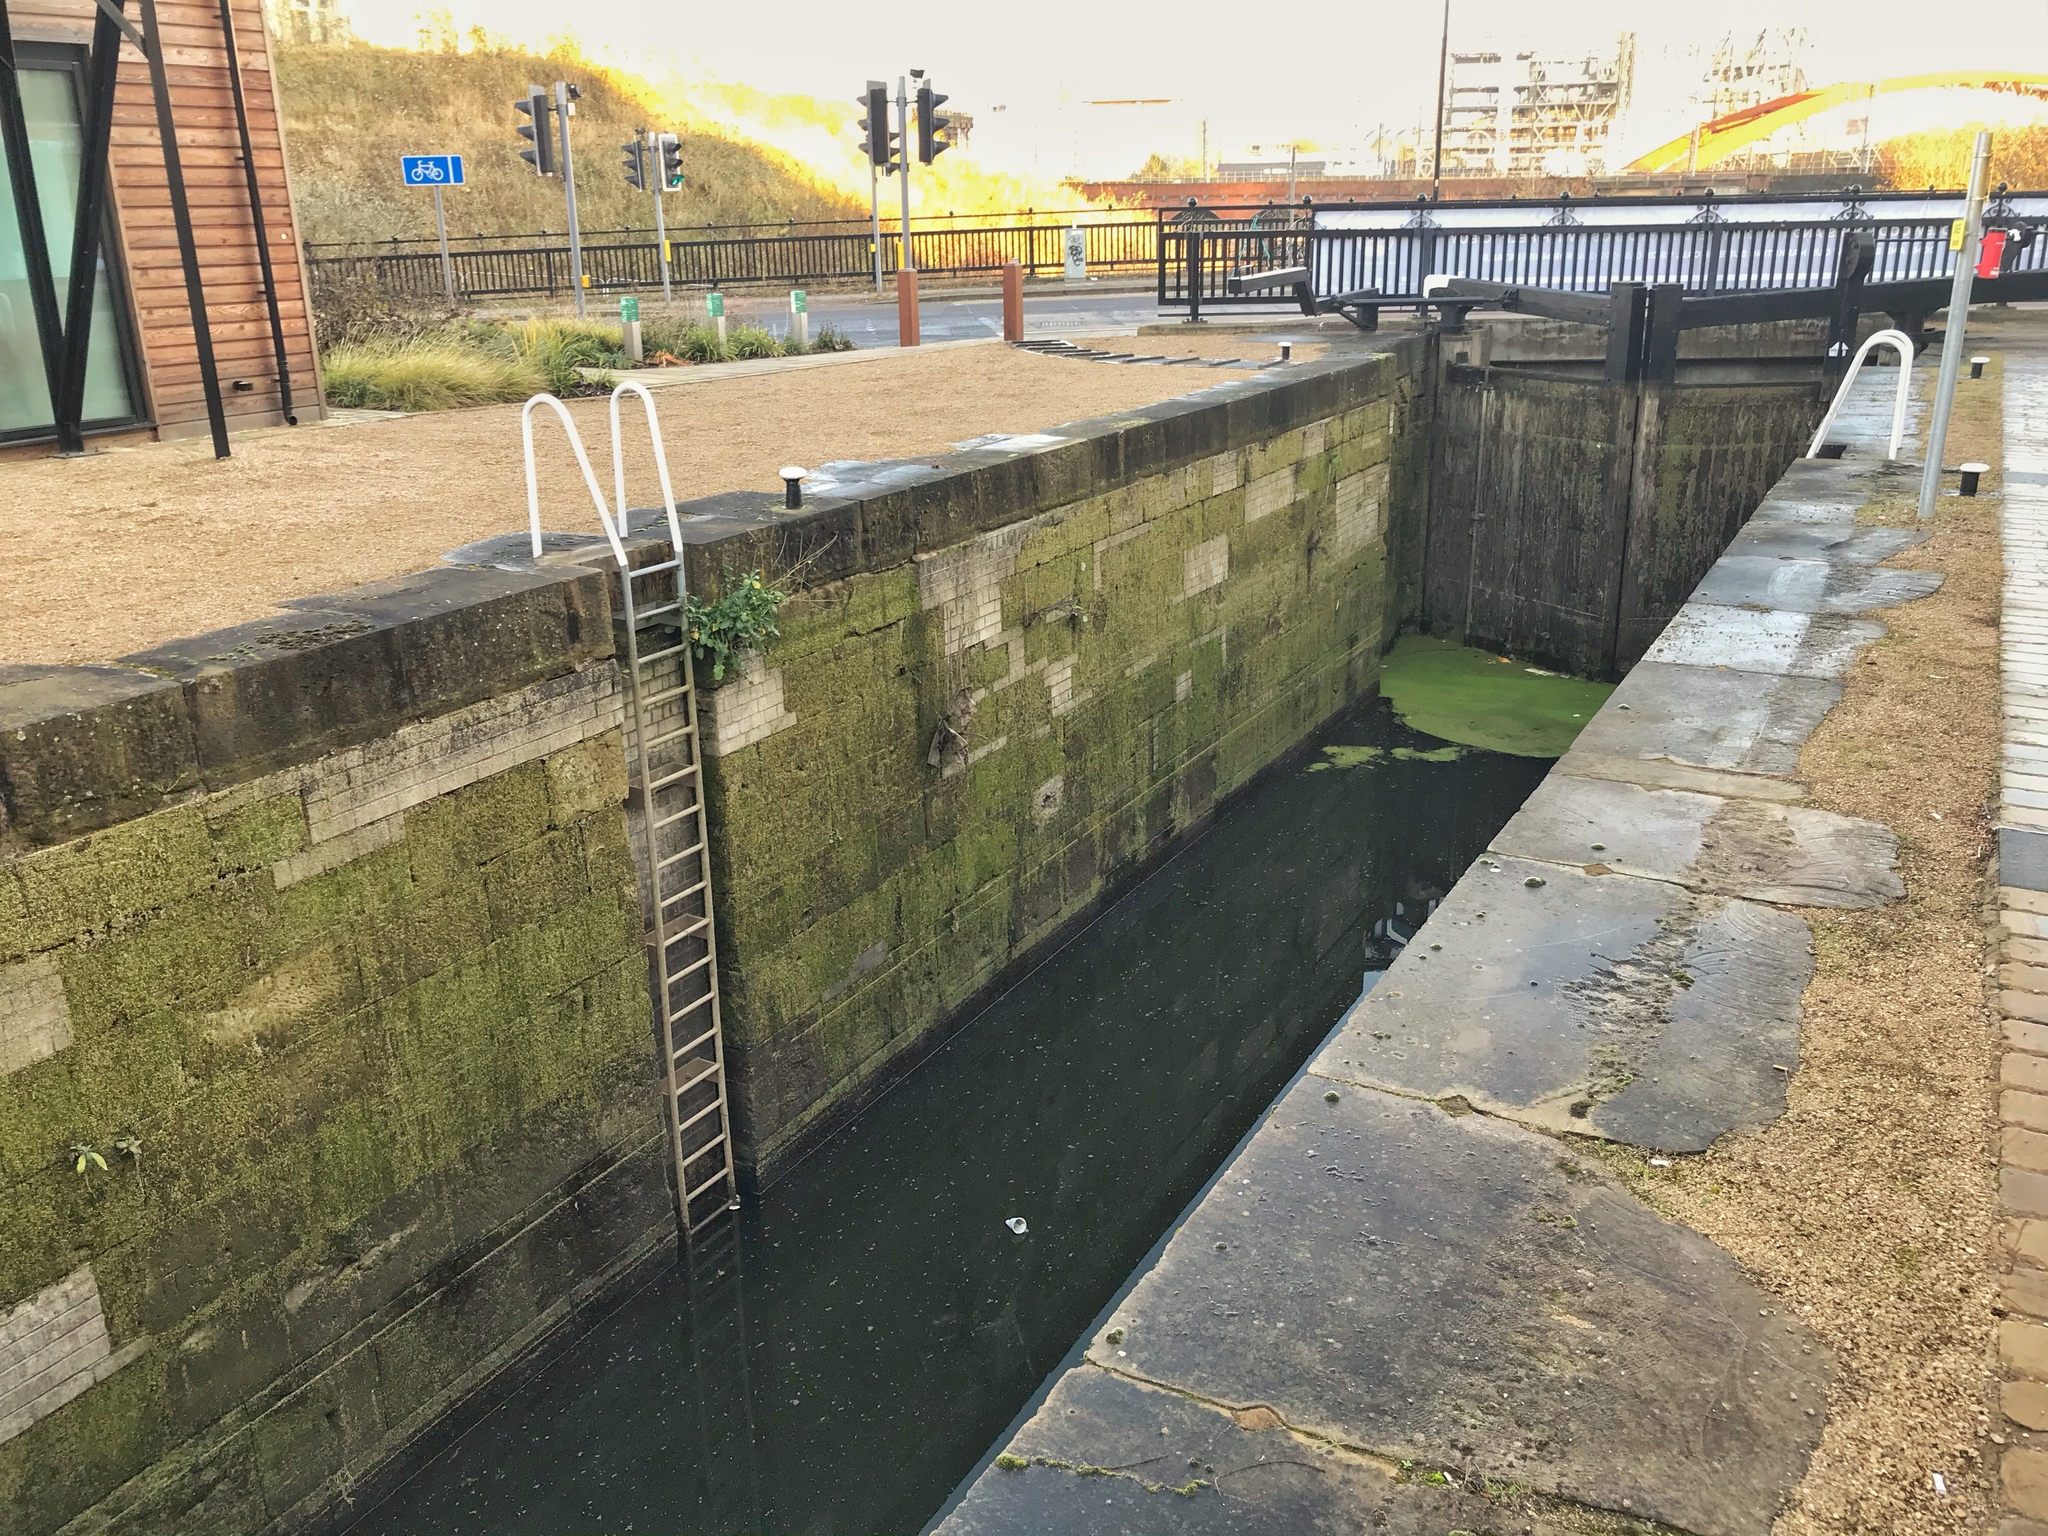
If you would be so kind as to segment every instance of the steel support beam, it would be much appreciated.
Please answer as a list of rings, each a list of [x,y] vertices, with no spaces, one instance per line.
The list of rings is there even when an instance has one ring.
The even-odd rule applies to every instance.
[[[219,0],[219,14],[227,55],[234,109],[270,330],[273,341],[281,413],[286,424],[296,425],[286,345],[258,173],[254,158],[236,31],[232,14],[232,0]],[[445,224],[442,230],[445,263]],[[439,206],[439,191],[436,187],[437,211]]]
[[[168,188],[184,274],[187,298],[215,457],[228,458],[230,451],[226,422],[190,210],[177,141],[175,120],[164,61],[163,40],[155,0],[139,0],[149,71]]]
[[[82,425],[97,277],[108,208],[109,152],[114,96],[125,17],[125,0],[106,0],[96,13],[94,33],[87,65],[80,171],[64,323],[60,389],[52,401],[60,454],[83,452]]]
[[[14,205],[48,394],[54,413],[62,386],[63,332],[47,238],[39,200],[21,90],[14,41],[4,0],[0,0],[0,144],[4,144]],[[60,448],[75,452],[75,447],[66,443],[60,426]]]

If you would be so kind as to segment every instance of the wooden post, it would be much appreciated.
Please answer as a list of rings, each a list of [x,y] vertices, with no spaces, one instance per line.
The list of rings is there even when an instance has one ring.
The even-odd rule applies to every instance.
[[[899,345],[905,347],[920,346],[918,291],[918,275],[916,269],[906,266],[900,268],[896,274],[899,327]]]
[[[1013,260],[1004,265],[1002,284],[1003,306],[1003,337],[1006,342],[1021,342],[1024,337],[1022,270],[1018,262]]]

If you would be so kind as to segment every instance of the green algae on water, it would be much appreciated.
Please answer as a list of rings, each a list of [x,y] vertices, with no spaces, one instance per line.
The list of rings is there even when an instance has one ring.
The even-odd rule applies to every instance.
[[[1310,764],[1307,771],[1314,772],[1333,768],[1349,768],[1367,765],[1383,757],[1383,748],[1370,745],[1329,745],[1322,748],[1327,760]]]
[[[1413,635],[1404,637],[1382,661],[1381,688],[1402,721],[1413,729],[1465,746],[1530,757],[1560,757],[1613,690],[1613,685],[1561,676],[1531,665],[1439,639]]]

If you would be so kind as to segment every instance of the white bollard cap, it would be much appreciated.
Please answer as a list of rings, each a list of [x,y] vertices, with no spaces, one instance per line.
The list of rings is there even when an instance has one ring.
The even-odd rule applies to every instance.
[[[809,472],[806,468],[798,466],[785,466],[779,472],[780,477],[786,481],[806,479]]]
[[[1967,462],[1959,466],[1959,473],[1981,475],[1989,472],[1990,467],[1987,463],[1975,462]]]
[[[1970,358],[1971,364],[1988,365],[1991,359],[1988,355],[1975,355]]]

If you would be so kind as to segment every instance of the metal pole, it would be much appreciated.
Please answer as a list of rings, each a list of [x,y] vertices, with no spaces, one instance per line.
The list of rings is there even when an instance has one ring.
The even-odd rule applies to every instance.
[[[60,452],[83,452],[82,417],[94,299],[107,208],[108,164],[112,114],[122,32],[126,29],[125,0],[111,0],[97,12],[87,71],[86,106],[64,328],[65,351],[55,415]]]
[[[664,299],[665,304],[672,303],[671,274],[668,241],[666,236],[664,199],[665,177],[663,147],[657,137],[654,147],[654,168],[657,233]]]
[[[230,447],[196,243],[176,136],[176,124],[163,55],[163,41],[154,0],[139,0],[147,47],[145,55],[151,78],[157,125],[186,289],[186,295],[210,429],[216,459],[229,457]]]
[[[1919,498],[1918,515],[1922,520],[1933,517],[1940,486],[1945,442],[1958,374],[1964,353],[1968,308],[1981,235],[1992,134],[1981,130],[1977,135],[1970,173],[1961,247],[1957,252]]]
[[[4,0],[0,0],[0,42],[6,49],[0,60],[0,143],[5,146],[18,229],[21,236],[33,318],[41,350],[47,389],[54,417],[62,388],[63,338],[54,277],[35,175],[13,49],[12,34],[7,22]],[[75,430],[67,435],[61,417],[56,418],[61,453],[76,453],[83,448]]]
[[[1441,191],[1443,143],[1446,102],[1448,46],[1448,30],[1450,11],[1450,0],[1444,0],[1436,107],[1436,120],[1432,166],[1432,201],[1440,201]]]
[[[878,197],[879,177],[878,169],[870,157],[871,191],[872,246],[875,289],[879,297],[883,290],[884,283],[882,255],[880,241],[879,205]]]
[[[451,311],[456,305],[454,276],[446,226],[443,188],[438,184],[432,187],[446,302]]]
[[[220,21],[228,60],[231,87],[254,234],[272,338],[279,391],[280,413],[286,424],[297,425],[292,399],[287,351],[258,173],[256,168],[239,57],[239,48],[231,8],[233,0],[219,0]],[[435,189],[438,212],[440,188]],[[444,265],[447,254],[443,235]]]
[[[900,267],[908,269],[915,269],[911,243],[909,167],[912,157],[912,144],[906,79],[899,76],[897,102],[897,118],[899,129],[899,144],[898,167],[901,180],[900,193],[900,224],[902,248]]]
[[[565,191],[576,314],[579,319],[585,316],[584,274],[571,150],[570,101],[567,83],[558,81],[555,88],[559,123],[561,160]]]

